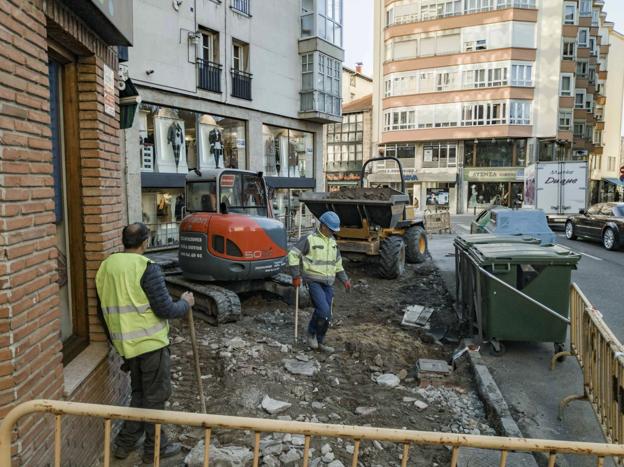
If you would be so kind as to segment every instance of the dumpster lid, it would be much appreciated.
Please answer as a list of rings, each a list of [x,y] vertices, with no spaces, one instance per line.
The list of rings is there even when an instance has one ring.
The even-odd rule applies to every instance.
[[[543,210],[539,209],[526,209],[528,208],[516,209],[497,208],[492,210],[491,218],[486,226],[487,231],[499,234],[522,234],[531,236],[540,239],[543,244],[555,243],[557,237],[548,225],[547,218]]]
[[[579,254],[559,245],[543,245],[527,244],[520,247],[516,244],[495,243],[491,244],[480,244],[474,245],[469,249],[470,253],[477,261],[481,265],[506,263],[521,264],[564,264],[575,265],[581,259]]]
[[[458,235],[455,239],[454,243],[465,248],[469,248],[473,245],[482,244],[507,243],[508,244],[539,244],[540,240],[530,236],[518,234],[516,235],[490,234],[467,234],[463,235]]]

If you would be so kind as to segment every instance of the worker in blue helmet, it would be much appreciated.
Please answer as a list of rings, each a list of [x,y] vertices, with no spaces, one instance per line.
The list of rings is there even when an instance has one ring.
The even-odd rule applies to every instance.
[[[340,219],[334,211],[328,211],[319,217],[320,225],[317,231],[300,239],[296,245],[289,252],[289,264],[293,278],[293,285],[299,288],[304,281],[308,287],[311,299],[314,306],[314,312],[308,326],[307,342],[310,348],[331,353],[335,349],[323,343],[332,317],[332,305],[334,293],[333,286],[336,277],[341,281],[348,292],[351,288],[351,283],[343,267],[340,253],[333,234],[340,230]]]

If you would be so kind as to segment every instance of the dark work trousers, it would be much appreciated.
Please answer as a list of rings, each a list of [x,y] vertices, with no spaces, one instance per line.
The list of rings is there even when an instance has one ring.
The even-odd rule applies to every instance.
[[[334,292],[332,286],[316,282],[309,282],[308,286],[310,297],[314,306],[314,312],[308,326],[308,333],[316,337],[319,344],[323,343],[324,338],[329,326],[331,319],[331,308]]]
[[[166,402],[171,394],[170,367],[170,352],[167,346],[160,349],[125,360],[130,368],[131,384],[131,407],[150,409],[164,410]],[[154,442],[155,430],[153,424],[133,421],[126,421],[116,439],[117,445],[132,449],[145,432],[144,453],[149,455],[154,453]],[[161,430],[161,452],[168,443],[165,433]]]

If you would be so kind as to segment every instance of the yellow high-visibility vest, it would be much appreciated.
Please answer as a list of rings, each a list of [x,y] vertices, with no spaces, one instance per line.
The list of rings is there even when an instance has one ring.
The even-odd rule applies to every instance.
[[[154,351],[169,345],[169,326],[167,320],[159,318],[151,309],[148,298],[142,288],[140,282],[150,260],[142,255],[131,253],[118,253],[112,255],[102,263],[96,275],[96,285],[105,321],[109,331],[114,347],[121,356],[129,359],[148,352]]]
[[[340,253],[335,240],[333,237],[327,237],[318,231],[307,237],[309,247],[309,251],[304,255],[296,246],[291,249],[289,253],[289,266],[294,267],[299,266],[301,257],[301,263],[303,267],[302,274],[304,278],[309,280],[333,284],[336,274],[344,270]]]

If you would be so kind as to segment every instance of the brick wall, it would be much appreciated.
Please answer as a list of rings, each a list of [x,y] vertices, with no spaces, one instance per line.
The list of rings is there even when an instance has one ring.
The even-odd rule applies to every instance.
[[[64,45],[74,47],[80,56],[78,70],[82,208],[88,307],[84,312],[89,314],[89,336],[92,342],[105,340],[102,329],[96,318],[94,277],[101,260],[120,247],[120,229],[124,222],[121,199],[122,167],[119,152],[119,119],[103,113],[103,65],[117,68],[114,50],[108,47],[66,8],[52,0],[0,0],[0,154],[0,419],[19,402],[36,398],[63,399],[63,376],[59,289],[57,283],[56,237],[49,104],[47,38],[61,33]],[[16,429],[15,460],[16,465],[46,465],[51,445],[51,417],[27,417]],[[73,400],[118,404],[126,395],[127,379],[121,375],[114,357],[108,357],[69,398]],[[64,421],[63,432],[66,449],[63,453],[63,465],[88,465],[101,445],[102,423],[86,425],[74,418]]]

